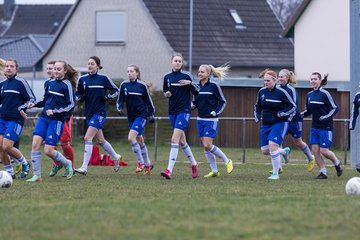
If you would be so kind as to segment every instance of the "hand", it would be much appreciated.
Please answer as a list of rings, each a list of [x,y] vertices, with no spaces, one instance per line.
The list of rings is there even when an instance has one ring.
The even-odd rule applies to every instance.
[[[155,122],[155,118],[154,115],[150,115],[149,117],[148,115],[148,119],[149,123],[154,123]]]
[[[168,98],[172,96],[171,92],[169,91],[168,91],[164,93],[165,97],[167,97]]]
[[[47,116],[50,116],[54,114],[53,112],[54,111],[49,109],[47,110],[46,111]]]
[[[300,114],[300,118],[304,118],[304,113],[302,111]]]
[[[191,84],[191,81],[190,80],[186,80],[185,79],[177,81],[182,85],[187,85]]]
[[[195,106],[193,102],[191,102],[191,109],[194,110],[195,108]]]
[[[120,109],[119,111],[118,109],[118,113],[120,116],[124,116],[125,114],[123,110],[124,109]]]
[[[210,114],[210,115],[216,117],[214,116],[218,116],[217,115],[215,111],[211,111]]]
[[[319,120],[322,121],[326,118],[324,116],[320,116]]]
[[[29,103],[28,108],[29,109],[33,108],[35,105],[34,103]]]
[[[350,127],[352,128],[349,128],[349,130],[354,130],[354,127]]]
[[[28,117],[25,111],[23,109],[22,111],[21,109],[20,114],[24,119],[28,119]]]

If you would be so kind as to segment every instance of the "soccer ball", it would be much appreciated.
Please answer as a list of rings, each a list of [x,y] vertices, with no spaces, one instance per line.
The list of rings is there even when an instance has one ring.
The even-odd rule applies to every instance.
[[[360,195],[360,177],[354,177],[350,179],[349,179],[347,183],[346,184],[345,190],[347,195]]]
[[[0,187],[3,188],[7,188],[11,187],[11,186],[13,182],[12,176],[6,171],[2,170],[0,172]]]

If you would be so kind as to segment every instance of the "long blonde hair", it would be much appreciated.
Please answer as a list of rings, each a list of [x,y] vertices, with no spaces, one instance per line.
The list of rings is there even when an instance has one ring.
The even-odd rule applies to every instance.
[[[287,69],[282,69],[281,71],[280,69],[279,76],[280,74],[280,73],[284,73],[288,80],[288,83],[297,84],[297,80],[296,76],[294,72]]]
[[[214,67],[214,66],[209,64],[209,65],[204,64],[199,67],[204,67],[208,69],[210,73],[211,74],[217,77],[222,81],[225,77],[226,78],[230,69],[230,66],[226,64],[223,65],[219,67]]]
[[[4,59],[0,58],[0,77],[5,78],[5,67],[6,61]]]

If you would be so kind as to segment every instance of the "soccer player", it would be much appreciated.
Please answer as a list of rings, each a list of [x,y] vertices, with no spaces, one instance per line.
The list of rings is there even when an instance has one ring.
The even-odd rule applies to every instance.
[[[76,95],[76,99],[79,101],[85,101],[85,109],[86,119],[88,126],[84,139],[85,145],[83,162],[81,167],[75,170],[75,172],[86,176],[88,166],[92,153],[93,145],[92,141],[94,137],[99,145],[100,144],[110,155],[115,161],[114,171],[118,172],[120,168],[119,162],[121,159],[121,155],[116,153],[111,144],[105,139],[102,128],[106,120],[106,101],[118,97],[119,90],[109,77],[98,72],[102,69],[100,57],[93,56],[88,59],[88,73],[80,77],[77,88]]]
[[[40,148],[44,140],[45,142],[44,151],[47,156],[64,166],[66,171],[65,175],[67,179],[72,179],[73,173],[72,162],[64,157],[56,148],[63,130],[64,122],[68,112],[73,110],[75,104],[74,91],[76,84],[78,73],[77,71],[64,61],[56,61],[54,65],[55,75],[55,79],[52,79],[48,82],[45,90],[44,99],[34,104],[30,104],[28,108],[37,107],[43,107],[41,115],[36,124],[33,135],[31,158],[33,163],[33,169],[34,173],[33,177],[27,180],[29,182],[42,182],[41,171],[41,162],[42,158]]]
[[[228,175],[233,171],[233,165],[232,160],[225,155],[219,147],[213,145],[213,140],[217,134],[219,121],[218,117],[223,111],[226,105],[226,100],[220,87],[218,84],[210,80],[210,75],[216,75],[221,81],[226,75],[230,67],[226,66],[216,68],[211,65],[200,65],[198,72],[198,76],[200,81],[198,85],[200,90],[198,96],[196,96],[193,103],[194,105],[193,109],[198,108],[198,113],[197,122],[198,134],[201,140],[204,150],[205,156],[211,168],[211,172],[204,176],[206,178],[220,176],[216,162],[216,157],[220,158],[225,164]]]
[[[353,105],[350,119],[350,123],[349,128],[350,130],[354,130],[356,125],[356,121],[359,114],[360,98],[360,92],[357,92],[355,96],[353,101]],[[360,171],[360,166],[357,166],[356,169],[359,173]],[[360,83],[359,86],[360,88]]]
[[[280,87],[287,91],[292,98],[296,105],[296,110],[294,116],[289,124],[288,134],[290,134],[296,147],[300,149],[304,153],[308,160],[307,169],[310,173],[313,171],[315,164],[315,158],[311,153],[310,149],[306,143],[302,139],[302,132],[303,120],[300,115],[298,108],[298,95],[296,89],[290,84],[296,84],[297,82],[296,76],[293,72],[286,69],[282,69],[279,73],[278,78],[279,84],[280,82]],[[279,148],[280,152],[285,150]]]
[[[21,163],[22,167],[20,178],[25,178],[28,174],[30,167],[30,163],[26,160],[24,156],[18,149],[13,146],[18,141],[23,128],[24,121],[27,117],[25,112],[29,104],[35,102],[35,97],[27,81],[17,76],[18,68],[18,62],[14,59],[8,59],[5,63],[5,71],[6,79],[0,82],[0,87],[1,91],[0,96],[0,147],[1,145],[0,152],[1,157],[5,170],[11,175],[14,180],[15,176],[10,160],[9,156]]]
[[[343,171],[340,162],[334,153],[329,150],[332,144],[333,126],[333,117],[338,111],[338,106],[328,91],[323,88],[327,83],[328,74],[325,74],[323,80],[320,73],[316,72],[311,74],[310,85],[314,89],[307,94],[305,111],[301,113],[301,117],[306,117],[312,114],[312,126],[310,132],[310,142],[315,159],[316,162],[319,169],[319,174],[315,179],[327,179],[327,171],[323,157],[323,156],[333,162],[338,178],[342,175]]]
[[[72,113],[74,108],[71,111],[67,112],[64,123],[64,126],[62,134],[60,138],[60,144],[62,148],[63,152],[63,154],[66,158],[72,162],[72,166],[74,166],[74,154],[73,149],[70,143],[72,138],[71,135],[71,131],[73,119]],[[44,86],[45,92],[47,92],[48,85],[51,80],[55,79],[55,72],[54,67],[55,61],[49,61],[47,64],[46,71],[48,76],[48,80],[45,81]],[[56,175],[59,170],[64,166],[59,163],[60,162],[54,161],[54,163],[52,167],[52,169],[49,175],[51,177]],[[66,177],[66,173],[62,176]]]
[[[148,151],[143,138],[144,128],[148,118],[149,122],[153,122],[155,109],[146,83],[140,80],[140,68],[136,65],[130,64],[127,69],[128,80],[126,80],[121,83],[119,97],[117,103],[117,109],[120,115],[124,114],[124,104],[126,103],[127,116],[130,129],[128,136],[128,140],[137,159],[138,163],[135,173],[141,173],[145,168],[144,175],[149,175],[152,167],[148,154]]]
[[[172,71],[168,73],[164,76],[163,89],[164,94],[169,100],[169,114],[170,122],[173,128],[173,132],[171,140],[171,148],[169,156],[169,161],[167,169],[161,172],[162,176],[167,179],[171,179],[171,175],[176,161],[179,149],[179,145],[191,163],[192,167],[192,178],[198,178],[198,165],[194,157],[190,147],[187,143],[184,130],[186,129],[189,123],[191,112],[191,101],[190,97],[191,93],[196,96],[198,94],[199,88],[193,81],[191,74],[188,72],[182,71],[183,63],[183,56],[179,53],[174,53],[171,59]]]
[[[270,155],[273,167],[272,174],[268,179],[271,180],[275,180],[279,179],[279,171],[281,163],[279,148],[283,141],[285,135],[288,129],[288,126],[296,109],[296,105],[290,95],[285,90],[280,87],[276,86],[277,73],[271,70],[266,70],[263,77],[264,81],[264,87],[259,90],[256,101],[254,114],[256,122],[262,121],[260,133],[261,141],[261,150],[264,155]]]

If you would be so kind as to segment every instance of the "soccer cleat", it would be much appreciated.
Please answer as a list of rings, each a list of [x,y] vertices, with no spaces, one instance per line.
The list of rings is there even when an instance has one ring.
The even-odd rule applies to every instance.
[[[228,174],[232,173],[233,169],[233,163],[231,159],[230,158],[228,163],[225,163],[225,164],[227,171]]]
[[[285,162],[285,164],[289,163],[290,159],[290,153],[291,149],[289,147],[285,147],[287,148],[284,148],[285,152],[285,155],[282,155],[283,158]]]
[[[66,166],[65,167],[65,173],[64,175],[66,176],[67,180],[71,179],[73,175],[72,163],[69,159],[68,161],[68,165]]]
[[[360,167],[358,167],[356,168],[357,172],[359,172],[360,174]]]
[[[269,177],[267,178],[270,180],[279,180],[280,179],[279,174],[273,174]]]
[[[281,168],[279,168],[278,173],[278,174],[282,174],[283,173],[283,169]],[[271,174],[273,174],[273,171],[271,170],[268,172]]]
[[[34,175],[33,177],[27,180],[27,182],[41,182],[42,180],[41,176]]]
[[[57,165],[53,164],[51,171],[49,174],[50,177],[52,177],[56,175],[59,170],[64,166],[61,165]]]
[[[14,173],[12,176],[11,174],[12,179],[16,179],[16,175]]]
[[[315,159],[314,155],[312,155],[312,158],[309,162],[308,160],[307,169],[308,172],[312,172],[315,166]]]
[[[150,171],[151,171],[153,167],[151,163],[150,164],[149,166],[145,166],[145,170],[143,175],[150,175]]]
[[[85,176],[87,175],[87,170],[80,167],[81,168],[75,169],[74,168],[74,172]]]
[[[171,171],[167,169],[165,171],[161,172],[161,176],[162,176],[167,179],[171,179]]]
[[[326,175],[321,172],[315,179],[327,179],[328,178],[327,175]]]
[[[135,173],[138,173],[143,171],[145,167],[145,164],[138,163],[138,165],[135,171]]]
[[[196,162],[196,165],[193,165],[191,166],[192,170],[192,178],[197,178],[198,176],[198,165]]]
[[[26,178],[29,172],[31,166],[29,162],[25,163],[27,164],[22,164],[22,168],[20,176],[20,178]]]
[[[339,177],[341,176],[343,172],[343,168],[341,167],[340,162],[338,165],[334,166],[336,170],[338,178]]]
[[[220,175],[220,173],[218,172],[216,173],[212,171],[211,172],[204,176],[204,178],[219,177]]]
[[[22,164],[20,163],[16,165],[15,168],[15,175],[17,175],[21,173],[22,169]]]
[[[114,169],[115,172],[118,172],[120,169],[120,163],[122,160],[122,156],[119,154],[117,154],[117,159],[113,162],[115,162]]]

